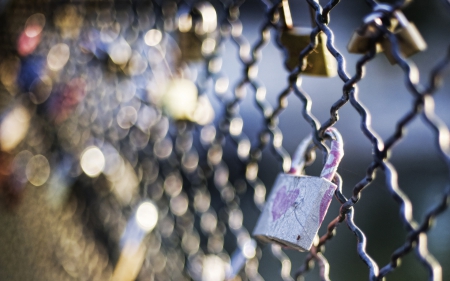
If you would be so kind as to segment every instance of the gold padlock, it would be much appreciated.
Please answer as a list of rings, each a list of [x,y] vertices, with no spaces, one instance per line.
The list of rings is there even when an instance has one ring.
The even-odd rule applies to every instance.
[[[280,40],[281,44],[285,47],[288,52],[288,57],[286,63],[288,69],[292,71],[296,67],[299,65],[299,56],[301,52],[310,42],[310,35],[315,25],[314,16],[315,12],[310,6],[310,10],[312,19],[312,27],[294,27],[292,21],[288,0],[283,0],[281,4],[282,6],[282,14],[284,22],[284,28],[281,34]],[[312,53],[307,56],[307,63],[306,67],[301,73],[309,75],[333,77],[337,75],[337,64],[335,59],[328,50],[326,46],[327,37],[322,31],[317,35],[318,43]]]
[[[348,51],[351,53],[358,53],[363,54],[369,51],[371,42],[375,42],[377,53],[383,51],[391,64],[395,64],[396,62],[391,50],[391,43],[389,39],[383,36],[377,25],[382,25],[388,22],[387,29],[394,33],[398,41],[400,52],[403,56],[408,57],[420,51],[425,50],[427,46],[426,43],[414,24],[408,21],[401,11],[392,11],[392,7],[388,5],[380,4],[373,10],[375,11],[364,19],[364,24],[362,27],[355,31],[347,47]],[[385,15],[392,12],[393,17],[387,18]]]
[[[181,12],[178,18],[178,41],[181,51],[183,61],[198,61],[202,60],[204,56],[210,55],[216,49],[217,27],[217,15],[213,6],[208,2],[203,2],[196,5],[189,11],[181,11]]]
[[[405,57],[409,57],[419,52],[426,50],[427,45],[417,28],[413,23],[408,21],[407,19],[401,11],[395,11],[394,14],[395,18],[398,20],[398,24],[396,28],[392,31],[395,35],[398,42],[399,48],[400,53]],[[385,50],[385,54],[387,58],[392,65],[397,63],[392,53],[391,48],[391,43],[388,38],[384,38],[382,42],[383,49]]]
[[[382,43],[381,45],[379,38],[381,35],[381,33],[375,24],[375,20],[379,18],[382,14],[376,13],[375,14],[371,14],[364,18],[364,25],[357,29],[353,34],[347,46],[347,48],[350,53],[365,54],[370,50],[371,42],[375,42],[376,50],[376,54],[383,51]]]

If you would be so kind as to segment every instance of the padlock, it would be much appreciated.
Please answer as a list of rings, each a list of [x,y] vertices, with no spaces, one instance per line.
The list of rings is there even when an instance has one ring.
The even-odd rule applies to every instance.
[[[387,13],[392,13],[392,6],[384,4],[379,4],[375,7],[373,12],[364,18],[364,24],[358,29],[354,32],[347,46],[348,52],[353,53],[364,54],[370,51],[371,40],[376,44],[376,52],[378,53],[383,51],[383,47],[381,43],[382,39],[382,34],[377,25],[384,22],[386,27],[391,31],[393,30],[398,23],[397,19],[394,17],[386,18],[384,15]]]
[[[178,17],[178,42],[182,56],[182,60],[187,61],[198,61],[202,60],[204,56],[211,54],[216,49],[217,29],[217,15],[213,6],[208,2],[202,2],[202,3],[195,5],[189,12],[184,9],[180,9],[180,13]]]
[[[381,34],[380,30],[376,27],[375,20],[379,18],[382,15],[379,13],[373,13],[364,18],[364,25],[357,29],[353,34],[347,46],[347,50],[351,53],[365,54],[370,51],[371,39],[376,45],[376,53],[382,52],[383,50],[382,44],[378,41]]]
[[[419,52],[426,50],[427,45],[417,28],[413,23],[408,21],[407,19],[401,11],[395,11],[394,14],[395,17],[398,21],[398,25],[393,31],[398,42],[399,48],[400,53],[405,57],[409,57]],[[385,54],[387,58],[392,65],[397,63],[392,53],[391,48],[391,43],[388,38],[384,38],[382,44]]]
[[[286,49],[288,53],[288,57],[286,61],[287,68],[291,71],[295,69],[299,64],[299,56],[301,52],[310,42],[310,35],[315,25],[314,16],[315,12],[310,6],[310,10],[312,19],[312,27],[293,27],[292,20],[288,0],[283,0],[281,4],[282,6],[282,15],[284,23],[284,27],[281,33],[280,42]],[[326,46],[327,37],[322,31],[317,35],[318,43],[312,53],[307,56],[307,63],[306,68],[301,72],[304,74],[318,76],[324,76],[331,77],[337,75],[337,64],[335,59],[328,50]]]
[[[362,54],[368,52],[370,48],[371,40],[375,42],[377,53],[383,51],[391,64],[395,64],[396,62],[392,54],[390,40],[382,35],[377,26],[387,22],[386,26],[388,30],[394,33],[398,41],[400,53],[405,57],[409,57],[418,52],[426,49],[427,47],[426,43],[414,24],[408,21],[401,11],[392,11],[392,7],[390,5],[380,4],[375,7],[374,12],[364,19],[364,24],[362,27],[355,31],[350,40],[347,48],[350,53],[360,53]],[[393,17],[386,18],[385,14],[393,13]]]
[[[343,156],[343,144],[342,139],[338,131],[334,128],[329,128],[326,133],[333,137],[330,151],[320,177],[314,177],[301,175],[305,161],[305,152],[307,151],[311,138],[308,139],[301,143],[295,154],[298,157],[293,157],[293,167],[287,174],[283,173],[278,176],[267,201],[255,227],[253,234],[257,239],[268,243],[273,242],[283,246],[301,251],[309,251],[325,216],[337,186],[332,181],[335,175],[339,163]],[[301,160],[297,167],[294,166],[297,158]]]

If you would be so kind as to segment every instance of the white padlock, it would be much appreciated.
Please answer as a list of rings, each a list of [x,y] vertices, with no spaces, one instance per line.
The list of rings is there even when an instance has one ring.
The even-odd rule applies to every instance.
[[[293,248],[302,251],[309,251],[316,235],[325,216],[334,194],[337,187],[332,181],[336,173],[337,167],[343,156],[343,145],[342,138],[338,131],[334,128],[328,128],[327,133],[333,137],[330,151],[320,177],[314,177],[301,175],[305,161],[305,154],[311,141],[311,137],[303,141],[299,146],[293,158],[293,168],[287,173],[280,174],[277,178],[261,215],[254,230],[253,235],[258,239],[264,242],[273,242],[289,248]]]

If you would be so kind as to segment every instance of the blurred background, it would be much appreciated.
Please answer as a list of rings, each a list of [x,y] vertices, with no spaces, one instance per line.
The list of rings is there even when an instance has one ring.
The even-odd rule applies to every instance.
[[[208,177],[208,171],[217,177],[223,166],[207,163],[203,169],[206,183],[197,189],[196,179],[191,179],[183,163],[194,149],[198,166],[210,160],[210,148],[205,148],[205,136],[216,131],[226,115],[224,104],[217,96],[217,85],[204,78],[206,69],[204,61],[179,64],[176,29],[167,18],[180,16],[181,3],[161,1],[156,3],[91,1],[81,2],[1,0],[0,5],[1,138],[1,189],[3,207],[0,212],[0,280],[122,280],[117,272],[127,239],[143,240],[147,247],[145,261],[136,280],[221,280],[204,274],[195,278],[194,261],[199,251],[212,252],[209,243],[216,235],[203,229],[203,215],[211,211],[219,228],[223,216],[229,218],[234,205],[225,203],[224,195],[216,190],[217,182]],[[429,209],[439,201],[449,181],[447,167],[439,156],[432,131],[419,116],[408,126],[404,138],[392,149],[391,160],[397,170],[399,185],[412,202],[414,219],[420,223]],[[364,78],[358,83],[359,98],[372,115],[372,127],[384,141],[394,133],[397,123],[412,107],[414,97],[405,87],[404,74],[398,65],[392,64],[380,53],[366,65]],[[355,222],[367,237],[367,251],[381,268],[389,262],[391,254],[404,243],[407,234],[399,217],[399,207],[386,189],[384,173],[377,171],[375,180],[364,190],[355,208]],[[420,82],[426,85],[433,67],[447,55],[449,43],[450,4],[445,0],[422,1],[416,0],[403,10],[405,16],[418,27],[428,46],[427,50],[411,57],[420,72]],[[343,134],[345,154],[338,170],[343,179],[343,193],[350,198],[354,186],[363,179],[372,160],[372,145],[360,129],[361,117],[349,102],[339,110],[339,120],[335,126]],[[215,115],[213,121],[176,122],[174,116],[158,110],[159,80],[169,80],[178,75],[195,82],[201,94],[206,95]],[[330,280],[367,280],[370,272],[357,255],[356,238],[344,223],[338,227],[336,236],[327,243],[325,255],[330,265]],[[347,53],[347,45],[354,31],[371,10],[365,1],[342,1],[332,10],[329,25],[335,36],[334,44],[346,61],[346,72],[353,77],[359,55]],[[250,183],[244,192],[236,191],[245,177],[246,162],[239,158],[236,145],[228,138],[223,143],[222,160],[227,166],[226,175],[239,199],[243,225],[251,233],[259,215]],[[289,73],[283,66],[284,55],[275,42],[275,33],[273,29],[258,64],[257,80],[266,87],[266,99],[273,107],[277,107],[278,97],[287,86]],[[326,78],[303,76],[302,87],[312,100],[312,113],[322,124],[330,117],[330,108],[342,95],[343,82],[338,77]],[[300,141],[311,132],[311,127],[301,116],[301,100],[291,93],[278,125],[283,135],[283,146],[291,156]],[[428,234],[428,249],[442,265],[444,280],[450,280],[450,214],[448,210],[438,216]],[[212,78],[226,77],[228,81],[225,95],[231,96],[245,72],[236,43],[227,38],[215,54],[222,58],[220,72]],[[240,7],[242,34],[252,47],[259,41],[261,28],[266,20],[267,7],[262,1],[246,0]],[[254,89],[247,87],[247,93],[240,103],[243,131],[254,147],[265,125],[263,115],[254,102]],[[155,230],[143,238],[126,238],[132,219],[145,199],[151,199],[160,211]],[[400,267],[387,276],[388,280],[427,280],[427,272],[412,252],[403,259]],[[269,193],[281,166],[273,151],[266,146],[259,164],[258,175]],[[270,253],[270,245],[257,250],[260,275],[266,280],[282,280],[280,263]],[[442,87],[435,94],[435,111],[445,124],[450,125],[448,71],[444,74]],[[294,26],[310,26],[310,19],[306,1],[290,1]],[[239,243],[230,230],[220,236],[224,248],[217,253],[232,256]],[[200,211],[193,202],[196,197],[191,194],[210,194],[211,209]],[[339,203],[334,199],[319,233],[324,234],[327,226],[339,213]],[[292,274],[302,263],[307,254],[285,249],[292,263]],[[184,189],[171,194],[166,182],[175,172]],[[323,164],[320,157],[305,171],[309,175],[319,175]],[[222,2],[211,1],[220,22],[224,15]],[[191,210],[192,228],[187,231],[182,218]],[[317,265],[305,280],[320,280]],[[235,280],[258,280],[247,271]],[[178,216],[177,202],[190,205]],[[194,148],[182,149],[186,135]],[[189,243],[197,244],[196,251],[189,250]],[[166,237],[164,233],[171,222],[172,230]],[[153,48],[160,41],[166,44],[159,49]],[[148,30],[164,30],[159,39],[157,33]],[[120,176],[115,163],[121,162]],[[178,268],[180,275],[169,275]],[[7,123],[11,115],[18,120]]]

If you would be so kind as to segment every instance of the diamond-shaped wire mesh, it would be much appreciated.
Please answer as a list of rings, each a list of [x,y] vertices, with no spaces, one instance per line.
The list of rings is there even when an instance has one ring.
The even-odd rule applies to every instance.
[[[293,70],[289,65],[289,48],[281,38],[287,27],[281,1],[81,1],[16,1],[5,3],[1,18],[0,76],[1,116],[0,140],[1,160],[0,188],[2,200],[0,246],[0,280],[303,280],[308,272],[321,280],[365,278],[371,280],[390,278],[408,279],[408,273],[400,273],[400,260],[414,256],[426,274],[428,280],[449,280],[448,265],[439,262],[428,250],[428,234],[434,221],[447,210],[450,199],[449,171],[450,167],[449,128],[436,113],[442,99],[436,96],[450,62],[450,50],[433,55],[424,71],[429,77],[426,83],[419,82],[419,70],[412,60],[404,57],[404,42],[392,28],[390,19],[413,2],[403,1],[382,5],[368,0],[365,15],[379,17],[374,26],[378,37],[369,40],[368,49],[352,66],[345,65],[355,59],[335,46],[343,27],[331,23],[344,17],[354,18],[355,9],[339,10],[340,1],[291,3],[294,24],[312,14],[313,27],[305,34],[309,41],[297,56],[298,65]],[[326,130],[333,126],[343,131],[346,157],[367,159],[358,171],[347,171],[345,161],[335,182],[338,186],[328,217],[310,251],[300,255],[274,244],[266,245],[253,239],[251,233],[277,172],[288,172],[291,165],[289,149],[310,133],[324,160],[328,153]],[[429,190],[434,201],[419,221],[408,196],[416,189],[401,185],[396,166],[405,167],[391,155],[406,137],[409,128],[418,130],[434,142],[415,154],[420,173],[435,169],[431,179],[408,182]],[[314,62],[308,59],[323,43],[336,63],[338,78],[308,78],[306,71]],[[389,220],[382,209],[392,209],[391,202],[397,203],[396,210],[404,235],[401,239],[387,223],[382,224],[385,236],[372,239],[361,227]],[[383,129],[380,134],[372,127],[369,107],[383,108],[383,104],[393,102],[397,108],[395,120],[379,124],[394,130]],[[373,74],[370,65],[387,67],[387,61],[378,60],[377,40],[383,40],[384,51],[397,64],[389,67],[402,70],[403,82],[394,75]],[[367,90],[366,80],[372,81],[372,87],[396,89],[389,95],[402,95],[397,99],[371,98],[367,108],[362,102],[365,92],[376,94],[377,90]],[[375,258],[367,248],[375,251],[386,242],[391,256]],[[420,158],[434,150],[441,160],[429,163]],[[353,246],[338,247],[339,238],[352,235]],[[362,218],[355,217],[365,205],[378,209]],[[450,249],[448,242],[436,241],[443,256],[448,256]],[[370,146],[361,145],[369,157],[359,156],[358,143],[369,140]],[[407,91],[394,88],[402,82],[412,97],[408,102],[402,100]],[[420,117],[427,130],[418,129],[412,125]],[[141,206],[148,207],[144,222],[139,220]],[[355,252],[363,262],[364,270],[350,255]],[[150,215],[157,215],[157,222],[146,221]],[[430,5],[448,8],[444,1]],[[346,175],[356,183],[348,187]],[[318,91],[336,92],[326,97]],[[321,122],[312,111],[326,117]],[[342,110],[346,116],[341,122],[338,115]],[[353,77],[346,71],[355,68]],[[322,157],[313,165],[320,166]],[[349,41],[350,33],[341,41]]]

